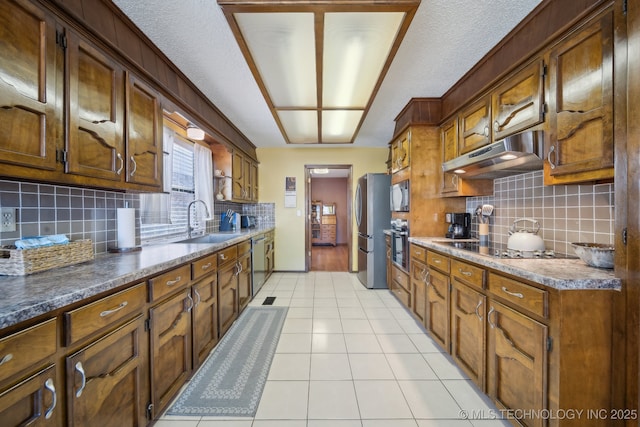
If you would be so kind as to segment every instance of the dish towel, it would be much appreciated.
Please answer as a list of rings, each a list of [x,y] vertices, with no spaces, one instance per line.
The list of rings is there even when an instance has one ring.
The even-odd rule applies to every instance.
[[[59,244],[65,244],[69,243],[68,237],[64,235],[52,235],[50,236],[39,236],[29,237],[19,240],[15,241],[14,245],[15,245],[17,249],[30,249],[51,246]]]

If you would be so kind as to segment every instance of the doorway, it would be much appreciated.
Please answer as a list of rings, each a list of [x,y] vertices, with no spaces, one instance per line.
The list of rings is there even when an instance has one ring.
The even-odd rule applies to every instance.
[[[306,212],[305,219],[306,231],[305,246],[306,250],[305,265],[305,271],[352,271],[352,165],[321,165],[305,165],[305,180],[306,184],[305,199]]]

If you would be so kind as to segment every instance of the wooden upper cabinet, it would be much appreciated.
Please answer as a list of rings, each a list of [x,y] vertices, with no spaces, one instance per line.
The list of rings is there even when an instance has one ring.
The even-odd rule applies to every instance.
[[[394,173],[403,169],[410,165],[410,149],[411,131],[409,129],[404,132],[396,139],[391,144],[392,173]]]
[[[118,63],[72,31],[67,31],[67,62],[69,125],[66,171],[73,174],[113,181],[121,181],[125,168],[125,155],[123,134],[124,126],[124,94],[123,77],[124,71]]]
[[[543,112],[544,78],[544,64],[543,60],[537,60],[507,79],[492,92],[491,103],[493,122],[493,140],[495,141],[543,122],[544,116]]]
[[[127,167],[126,181],[128,182],[160,188],[162,184],[162,114],[160,96],[156,91],[130,73],[128,74],[126,94],[127,102],[126,116],[127,120],[127,157],[126,161]]]
[[[480,147],[487,145],[491,142],[491,99],[487,96],[472,104],[461,112],[459,116],[460,124],[459,129],[458,155],[466,153]]]
[[[257,178],[258,166],[252,159],[246,156],[240,151],[234,150],[232,158],[232,197],[234,201],[258,201],[258,187]]]
[[[613,178],[614,154],[613,131],[613,12],[609,10],[588,22],[558,44],[550,51],[549,76],[549,136],[545,149],[548,161],[548,174],[553,178],[568,174],[583,174],[554,183],[567,183],[609,178]]]
[[[443,162],[449,161],[457,157],[458,149],[458,119],[457,117],[442,125],[440,131],[441,141],[443,148]],[[458,178],[456,174],[452,173],[443,173],[442,187],[441,191],[444,193],[455,191],[458,189]]]
[[[32,178],[37,174],[31,168],[50,171],[56,170],[56,137],[61,134],[62,122],[61,105],[56,105],[56,70],[59,51],[56,47],[56,32],[54,19],[44,11],[34,6],[29,1],[1,1],[0,6],[0,43],[3,47],[0,51],[0,162],[25,167]]]

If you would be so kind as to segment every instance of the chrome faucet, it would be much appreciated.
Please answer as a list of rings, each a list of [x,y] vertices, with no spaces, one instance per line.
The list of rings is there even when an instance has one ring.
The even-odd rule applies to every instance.
[[[207,219],[208,217],[209,219],[210,215],[207,205],[204,201],[200,199],[197,199],[192,201],[188,204],[187,213],[187,219],[188,237],[191,238],[192,236],[192,232],[194,229],[191,225],[191,215],[190,217],[191,206],[198,202],[202,203],[205,209]]]

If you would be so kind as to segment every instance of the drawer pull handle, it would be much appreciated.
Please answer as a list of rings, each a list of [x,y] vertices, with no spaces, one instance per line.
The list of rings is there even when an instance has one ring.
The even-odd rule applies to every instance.
[[[482,305],[483,301],[481,300],[480,300],[477,305],[475,309],[475,313],[480,321],[481,320],[483,319],[483,317],[479,312],[479,310]]]
[[[100,314],[100,317],[105,317],[118,311],[123,309],[124,308],[129,304],[127,303],[129,302],[125,301],[120,304],[120,305],[113,309],[109,310],[102,311]]]
[[[167,281],[166,284],[168,286],[172,286],[181,281],[181,276],[177,276],[176,279]]]
[[[212,263],[210,262],[204,265],[202,265],[201,269],[204,270],[205,270],[209,269],[212,265]]]
[[[12,353],[8,353],[1,359],[0,360],[0,366],[6,363],[7,363],[13,359],[13,355]]]
[[[75,366],[76,371],[80,373],[81,374],[82,382],[80,387],[76,392],[76,394],[75,394],[77,398],[81,397],[81,396],[86,385],[86,375],[83,367],[81,362],[77,362]]]
[[[222,260],[226,260],[227,258],[224,253],[221,253],[220,255],[220,259]]]
[[[495,312],[495,310],[493,306],[491,306],[489,311],[487,314],[487,319],[490,326],[493,330],[495,328],[495,324],[491,321],[491,314]]]
[[[442,262],[441,259],[435,258],[433,259],[434,263],[439,264]]]
[[[473,273],[468,271],[465,271],[460,268],[459,267],[458,271],[465,276],[469,277],[472,276]]]
[[[52,393],[52,401],[51,405],[45,412],[45,419],[50,419],[56,406],[57,402],[57,396],[54,384],[52,379],[50,378],[45,381],[44,386],[44,387]]]
[[[524,295],[522,293],[512,292],[508,290],[505,286],[502,286],[501,290],[509,295],[522,299],[524,298]]]

